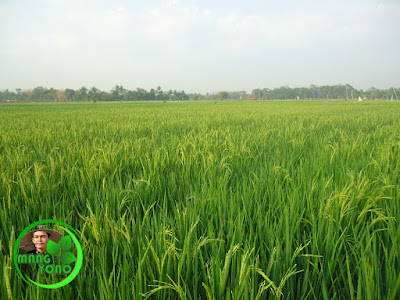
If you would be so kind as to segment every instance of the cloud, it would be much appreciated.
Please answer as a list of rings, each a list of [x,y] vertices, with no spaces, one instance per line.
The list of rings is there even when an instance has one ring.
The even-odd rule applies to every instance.
[[[169,0],[167,3],[167,7],[176,6],[177,5],[179,1],[177,0]]]
[[[201,16],[200,10],[196,7],[179,7],[181,8],[168,9],[170,8],[153,9],[148,16],[144,18],[144,33],[156,38],[169,39],[173,38],[183,32],[189,31],[192,26],[197,23],[198,20]]]
[[[71,26],[79,31],[78,35],[90,36],[92,38],[103,40],[110,42],[121,39],[127,33],[127,14],[125,8],[119,6],[118,8],[87,12],[77,11],[68,14],[67,18]]]
[[[336,5],[332,4],[312,5],[301,7],[292,7],[272,13],[265,11],[250,13],[243,13],[235,11],[219,16],[216,21],[216,27],[224,43],[224,47],[229,48],[240,53],[249,48],[243,45],[261,47],[286,48],[301,47],[324,44],[335,45],[342,43],[364,43],[374,37],[379,38],[387,36],[388,32],[382,32],[382,28],[389,28],[394,33],[395,24],[389,25],[384,23],[392,22],[399,26],[400,22],[394,15],[400,13],[400,5],[379,4],[378,6],[367,4],[348,4]]]
[[[271,47],[275,48],[284,47],[292,47],[304,45],[315,42],[314,40],[324,32],[329,32],[330,23],[329,19],[317,15],[305,13],[287,13],[278,17],[264,16],[260,14],[253,14],[243,15],[236,13],[232,13],[218,18],[216,22],[219,33],[225,43],[225,46],[230,47],[234,50],[241,52],[254,47]]]
[[[72,48],[76,44],[76,40],[73,35],[66,34],[62,34],[58,33],[56,34],[38,34],[33,36],[26,41],[26,45],[32,46],[36,48],[45,49],[50,49],[64,50],[66,51]]]

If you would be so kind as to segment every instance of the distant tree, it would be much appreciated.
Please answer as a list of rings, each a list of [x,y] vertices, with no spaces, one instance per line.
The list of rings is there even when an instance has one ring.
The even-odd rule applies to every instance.
[[[26,90],[22,93],[24,94],[24,98],[25,100],[30,101],[32,100],[33,91],[31,90]]]
[[[18,88],[14,89],[16,90],[16,95],[15,95],[17,100],[22,101],[20,100],[25,100],[24,97],[23,92],[22,94],[22,89]]]
[[[157,88],[155,92],[156,96],[155,95],[156,100],[163,100],[164,96],[163,93],[161,86],[157,86]]]
[[[148,100],[156,100],[156,89],[155,91],[152,87],[150,91],[148,94]]]
[[[8,90],[9,89],[4,89],[6,90],[1,91],[0,96],[0,100],[2,101],[15,100],[15,93]]]
[[[248,97],[247,93],[245,92],[247,91],[232,91],[234,92],[229,92],[229,99],[244,99]]]
[[[88,93],[87,95],[88,89],[84,86],[83,86],[76,92],[76,96],[75,94],[77,100],[80,101],[87,101],[88,99]]]
[[[101,95],[101,91],[95,87],[93,87],[89,89],[88,94],[88,98],[93,101],[93,100],[96,101],[100,100]]]
[[[268,88],[263,88],[261,92],[263,96],[263,99],[269,99],[268,96],[269,96],[269,92],[272,91]]]
[[[230,94],[226,91],[220,91],[218,94],[218,98],[222,100],[223,99],[227,99],[229,95]]]
[[[251,98],[261,99],[263,96],[261,89],[256,89],[252,90],[251,96],[252,96]]]
[[[46,89],[42,87],[37,87],[33,89],[32,94],[32,99],[38,101],[45,100]]]
[[[58,101],[65,102],[67,98],[66,97],[65,92],[61,90],[56,90],[57,100]]]
[[[67,101],[71,101],[75,100],[75,91],[72,89],[67,88],[67,89],[64,90],[65,98],[66,96]]]
[[[145,89],[141,88],[137,88],[135,92],[136,101],[137,100],[148,100],[147,97],[147,91]]]
[[[113,89],[111,91],[112,96],[113,100],[127,100],[127,91],[123,86],[115,85]]]

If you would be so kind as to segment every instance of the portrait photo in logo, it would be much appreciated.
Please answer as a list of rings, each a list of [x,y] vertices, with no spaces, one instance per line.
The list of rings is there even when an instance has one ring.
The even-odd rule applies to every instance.
[[[46,219],[29,225],[18,237],[14,249],[14,262],[17,272],[27,284],[49,289],[58,288],[70,283],[78,274],[83,262],[83,257],[82,248],[78,239],[78,234],[72,227],[65,223],[57,220]]]
[[[23,236],[18,249],[23,249],[28,254],[47,254],[47,249],[48,241],[52,241],[58,243],[64,234],[54,230],[44,228],[44,225],[38,225],[36,229],[32,230]]]

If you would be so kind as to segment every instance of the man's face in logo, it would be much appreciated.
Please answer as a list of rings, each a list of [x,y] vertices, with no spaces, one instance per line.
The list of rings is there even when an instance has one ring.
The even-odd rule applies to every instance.
[[[39,252],[43,253],[46,249],[49,239],[48,233],[44,231],[37,231],[33,233],[32,241]]]

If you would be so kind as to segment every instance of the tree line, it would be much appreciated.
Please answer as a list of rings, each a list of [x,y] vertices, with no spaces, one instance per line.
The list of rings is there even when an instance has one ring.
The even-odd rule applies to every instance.
[[[164,91],[159,87],[148,91],[139,87],[135,90],[130,90],[126,89],[122,86],[116,85],[110,92],[102,91],[95,87],[89,88],[89,89],[84,86],[76,90],[68,88],[64,90],[57,90],[53,88],[37,87],[32,90],[26,90],[16,89],[15,91],[5,90],[0,91],[0,101],[48,101],[56,101],[60,102],[73,101],[81,102],[88,101],[124,101],[147,100],[188,100],[189,96],[183,91],[178,91],[174,90]]]
[[[371,100],[376,99],[396,99],[400,96],[400,89],[393,88],[385,89],[379,89],[372,87],[366,90],[361,89],[359,90],[346,83],[345,85],[319,86],[312,85],[307,88],[303,87],[299,88],[292,88],[285,86],[279,88],[271,89],[266,88],[262,89],[255,89],[252,91],[252,95],[260,99],[310,99],[317,98],[316,90],[322,99],[345,99],[349,100],[362,98]]]
[[[160,86],[154,89],[147,90],[140,88],[133,90],[126,89],[122,86],[116,85],[110,92],[102,91],[95,87],[87,88],[84,86],[76,90],[68,88],[64,90],[58,90],[53,88],[37,87],[32,90],[15,89],[15,91],[6,90],[0,90],[0,102],[6,102],[55,101],[60,102],[75,101],[79,102],[90,101],[142,101],[161,100],[165,101],[170,100],[193,100],[244,99],[276,100],[303,99],[313,99],[317,98],[315,91],[324,99],[359,99],[360,96],[363,99],[398,99],[400,96],[400,89],[396,88],[383,89],[379,89],[372,87],[367,90],[358,90],[348,84],[343,85],[321,86],[312,85],[308,87],[292,88],[287,86],[271,89],[267,88],[259,89],[253,89],[250,94],[245,91],[221,91],[214,93],[208,93],[204,94],[198,93],[186,93],[182,91],[173,90],[163,91]]]

